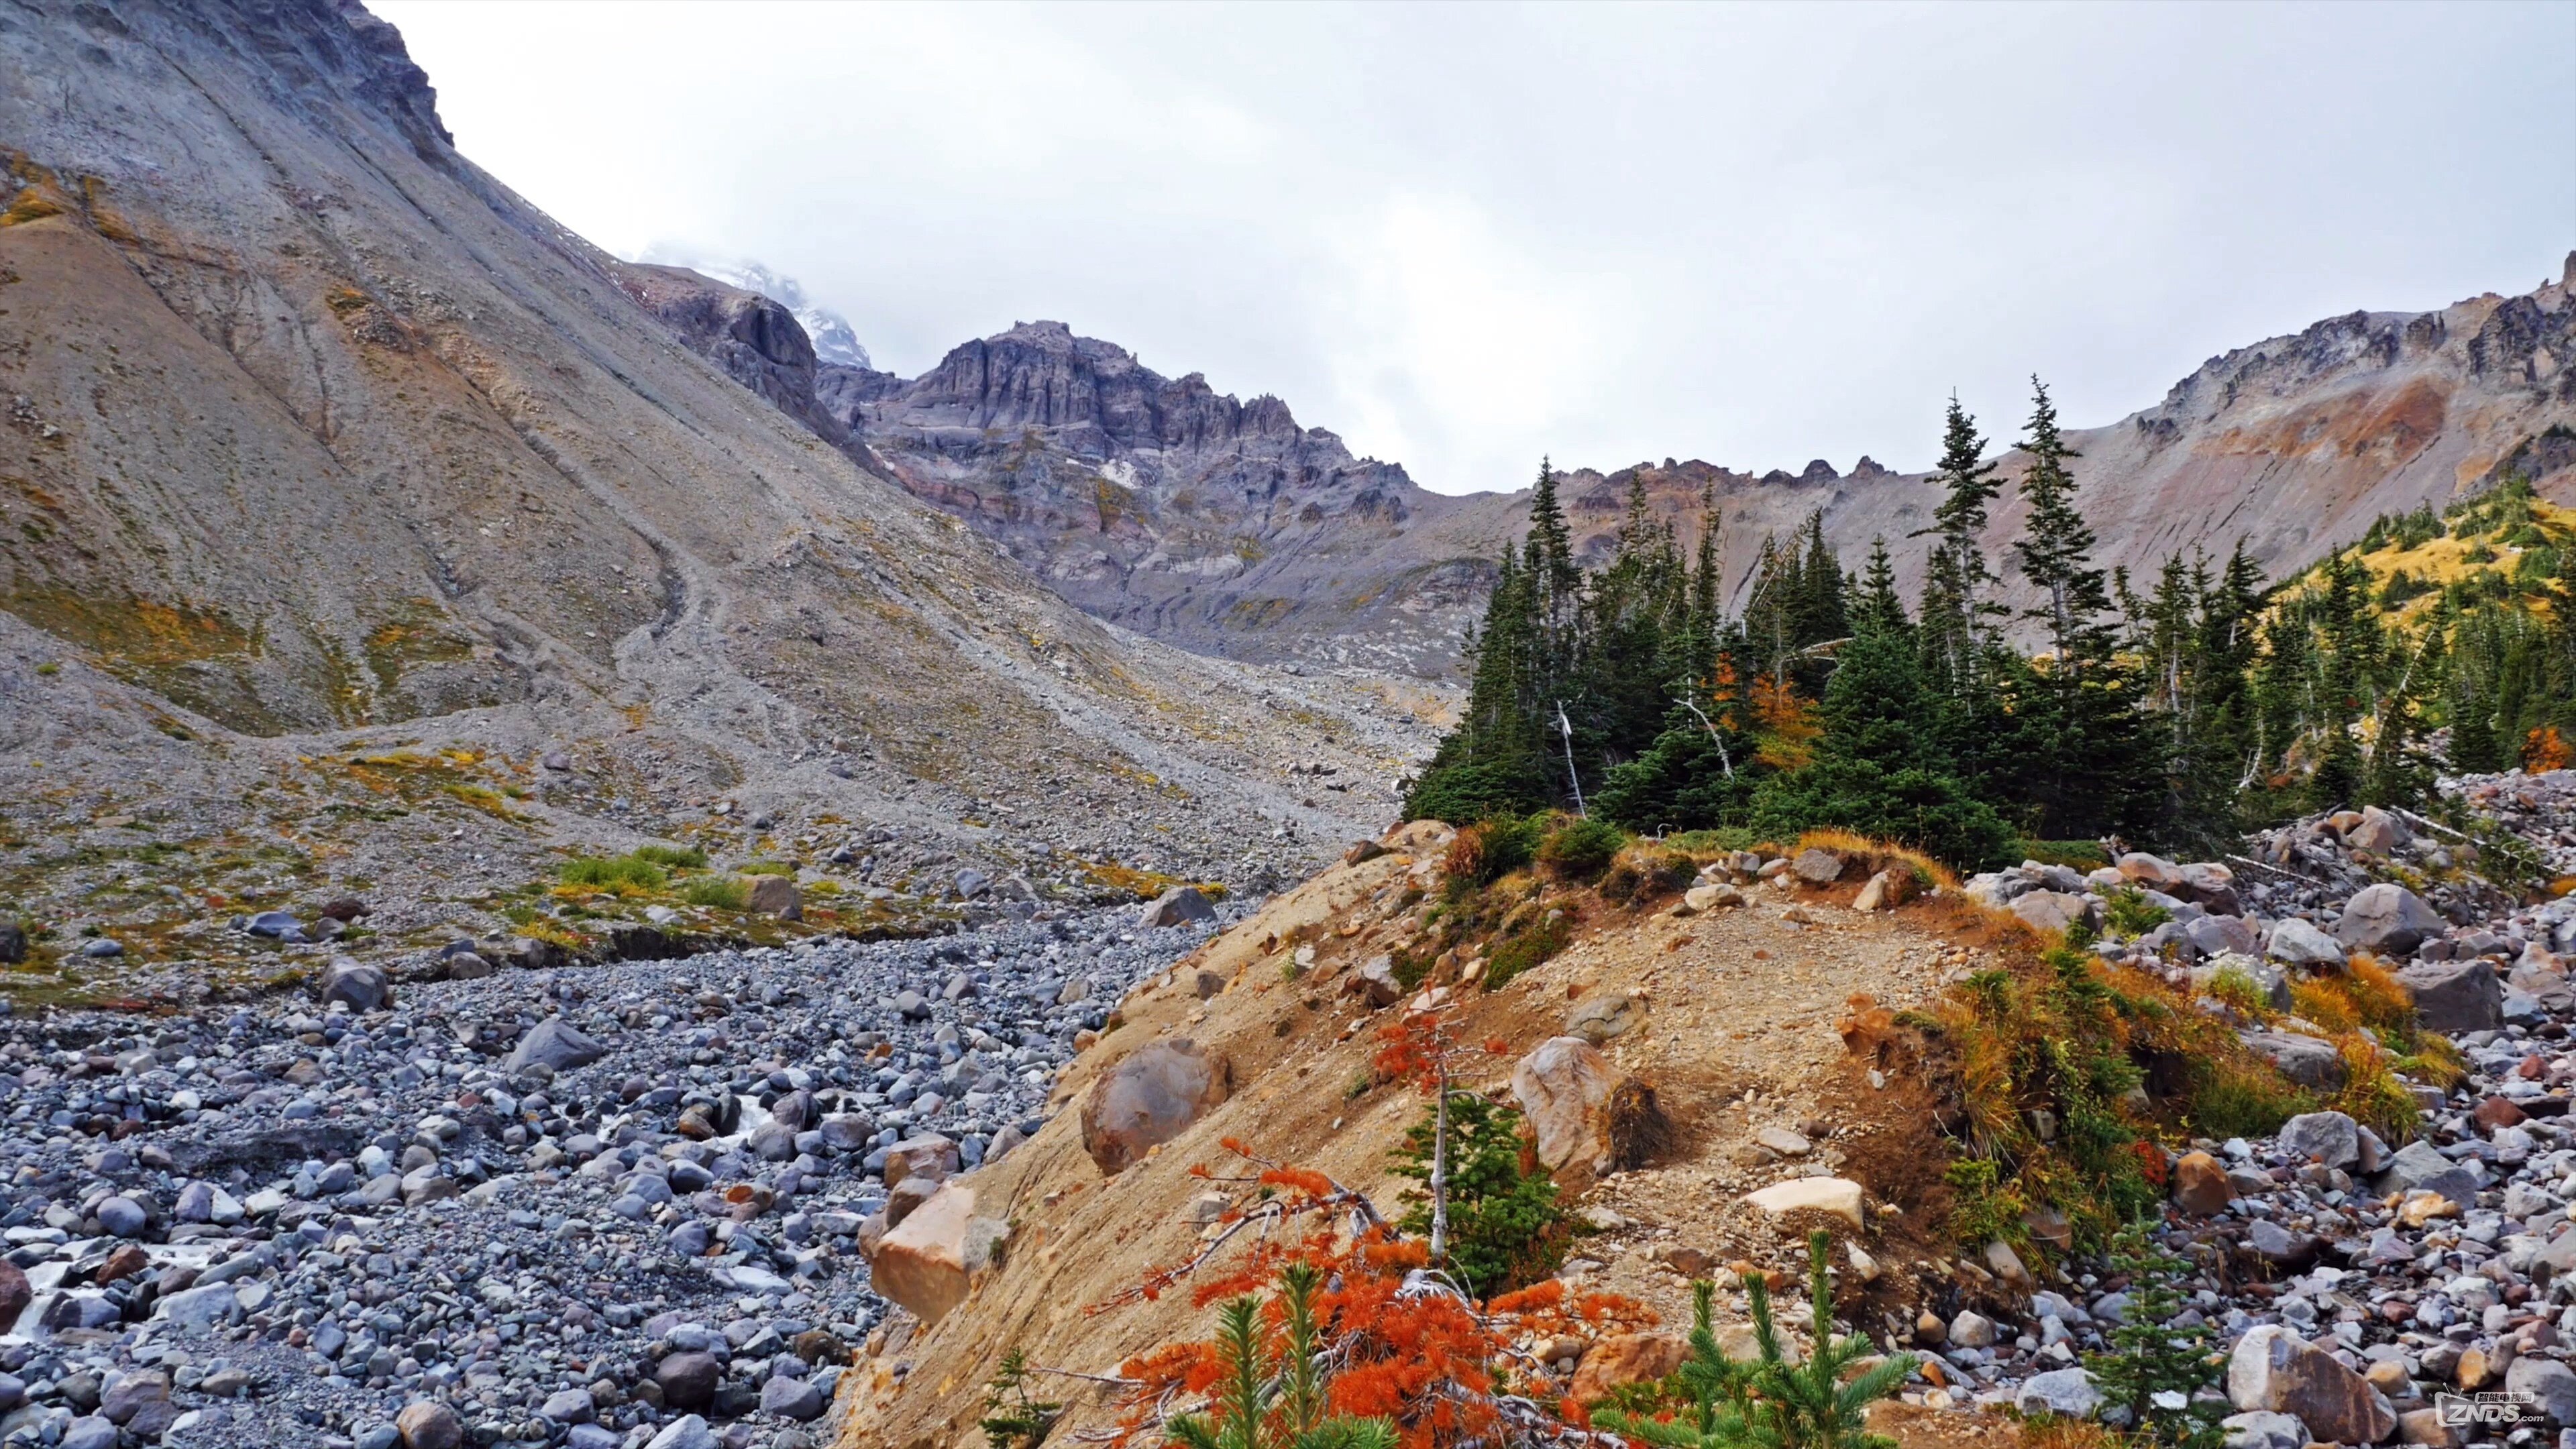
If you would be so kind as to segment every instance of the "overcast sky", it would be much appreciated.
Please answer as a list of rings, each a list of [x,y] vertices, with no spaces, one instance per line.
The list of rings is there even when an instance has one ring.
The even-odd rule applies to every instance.
[[[1242,396],[1266,392],[1438,491],[1520,487],[1541,457],[1606,468],[1671,454],[1759,470],[1825,459],[1927,467],[1952,389],[2000,436],[2018,430],[2032,371],[2049,379],[2070,424],[2098,425],[2145,406],[2211,355],[2353,309],[2418,310],[2554,278],[2576,238],[2576,3],[1859,6],[872,6],[374,0],[429,73],[462,150],[586,237],[626,256],[658,243],[762,260],[850,319],[879,366],[914,376],[959,342],[1046,317]]]

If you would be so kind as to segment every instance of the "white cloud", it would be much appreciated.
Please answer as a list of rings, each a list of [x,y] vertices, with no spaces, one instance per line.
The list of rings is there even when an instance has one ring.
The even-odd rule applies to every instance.
[[[2528,78],[2576,72],[2576,32],[2563,5],[1971,6],[974,6],[620,3],[466,5],[379,0],[430,74],[462,149],[572,227],[620,252],[663,240],[765,261],[850,318],[881,365],[916,373],[960,341],[1046,316],[1242,395],[1266,391],[1441,490],[1518,486],[1544,451],[1569,465],[1691,454],[1755,470],[1869,453],[1896,467],[1926,463],[1950,389],[2008,435],[2034,370],[2051,378],[2070,422],[2096,424],[2146,404],[2210,354],[2353,308],[2420,308],[2553,275],[2576,232],[2576,125],[2559,86],[2493,84],[2495,56]]]

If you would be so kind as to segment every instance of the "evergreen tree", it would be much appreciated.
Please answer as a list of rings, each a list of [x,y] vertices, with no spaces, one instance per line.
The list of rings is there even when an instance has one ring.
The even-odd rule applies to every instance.
[[[2023,748],[2003,778],[1994,782],[2029,809],[2044,838],[2090,837],[2106,834],[2151,835],[2162,794],[2162,745],[2145,728],[2135,677],[2119,665],[2106,573],[2092,562],[2096,536],[2076,506],[2076,483],[2067,465],[2077,455],[2064,442],[2047,389],[2034,378],[2034,408],[2022,446],[2029,459],[2019,484],[2029,512],[2023,533],[2012,548],[2040,603],[2026,614],[2042,626],[2049,650],[2044,667],[2020,678],[2020,696],[2008,706],[2020,718]]]
[[[1989,523],[1989,506],[2002,485],[1994,475],[1999,465],[1984,458],[1986,442],[1954,394],[1947,407],[1942,452],[1932,478],[1944,491],[1931,525],[1916,536],[1933,536],[1919,616],[1927,680],[1941,693],[1957,697],[1974,689],[2002,609],[1989,600],[1995,580],[1983,554],[1982,536]]]
[[[1861,585],[1859,600],[1852,611],[1852,629],[1855,634],[1871,630],[1904,635],[1912,626],[1896,590],[1892,565],[1884,537],[1873,538],[1871,551]]]

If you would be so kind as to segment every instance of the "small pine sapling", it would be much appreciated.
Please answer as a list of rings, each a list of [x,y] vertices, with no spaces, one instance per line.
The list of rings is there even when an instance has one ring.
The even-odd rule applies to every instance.
[[[1594,1415],[1596,1424],[1661,1449],[1894,1449],[1895,1441],[1864,1428],[1868,1405],[1894,1392],[1912,1370],[1913,1360],[1895,1356],[1862,1372],[1850,1373],[1856,1363],[1875,1352],[1863,1335],[1834,1336],[1828,1236],[1817,1232],[1809,1242],[1812,1353],[1804,1363],[1790,1361],[1772,1313],[1767,1283],[1761,1275],[1747,1272],[1743,1279],[1759,1357],[1745,1361],[1731,1360],[1716,1343],[1711,1323],[1713,1285],[1696,1283],[1690,1354],[1676,1374],[1690,1403],[1683,1413],[1663,1422],[1607,1409]]]
[[[1766,1449],[1894,1449],[1895,1440],[1865,1430],[1868,1405],[1895,1392],[1915,1366],[1910,1357],[1894,1356],[1845,1380],[1853,1366],[1876,1351],[1861,1334],[1835,1337],[1828,1263],[1830,1240],[1818,1231],[1809,1237],[1812,1352],[1804,1363],[1791,1363],[1785,1354],[1770,1309],[1767,1287],[1760,1275],[1744,1275],[1759,1356],[1749,1375],[1751,1439]]]
[[[1705,1280],[1694,1282],[1694,1319],[1687,1357],[1673,1377],[1686,1404],[1667,1419],[1610,1408],[1596,1409],[1592,1416],[1595,1427],[1662,1449],[1736,1449],[1753,1441],[1745,1413],[1745,1390],[1750,1367],[1728,1357],[1715,1339],[1712,1318],[1714,1284]]]
[[[1036,1400],[1030,1385],[1030,1373],[1023,1350],[1015,1347],[1006,1353],[987,1389],[981,1426],[991,1449],[1035,1449],[1047,1436],[1062,1409],[1061,1403]]]
[[[2184,1299],[2174,1284],[2184,1265],[2172,1254],[2151,1243],[2142,1224],[2131,1224],[2115,1236],[2108,1256],[2113,1268],[2130,1276],[2129,1303],[2111,1337],[2112,1348],[2089,1358],[2086,1365],[2108,1406],[2127,1410],[2129,1430],[2175,1449],[2216,1449],[2222,1438],[2219,1405],[2193,1402],[2197,1391],[2215,1385],[2222,1368],[2206,1323],[2176,1324]]]
[[[1330,1413],[1314,1306],[1324,1276],[1313,1264],[1293,1261],[1280,1272],[1283,1293],[1272,1303],[1284,1319],[1282,1341],[1275,1356],[1267,1345],[1262,1302],[1248,1293],[1230,1300],[1220,1308],[1217,1347],[1223,1371],[1208,1414],[1177,1416],[1166,1425],[1166,1442],[1184,1449],[1396,1449],[1397,1431],[1389,1420]]]

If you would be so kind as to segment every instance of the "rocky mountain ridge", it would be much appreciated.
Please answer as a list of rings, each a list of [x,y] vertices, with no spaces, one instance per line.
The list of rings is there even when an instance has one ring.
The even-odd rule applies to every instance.
[[[1497,550],[1523,530],[1527,492],[1442,495],[1419,487],[1398,464],[1355,458],[1332,432],[1300,426],[1282,400],[1218,395],[1199,374],[1165,379],[1115,345],[1039,321],[961,346],[920,378],[822,365],[816,401],[914,494],[969,522],[1087,611],[1196,650],[1244,658],[1364,660],[1437,678],[1455,671],[1455,641],[1479,608]],[[2518,296],[2483,295],[2431,313],[2357,312],[2212,358],[2151,407],[2111,425],[2069,432],[2107,563],[2148,572],[2174,551],[2225,554],[2240,536],[2276,577],[2300,569],[2380,516],[2452,499],[2518,471],[2559,502],[2576,498],[2575,254],[2566,276]],[[1926,475],[1893,473],[1865,456],[1846,475],[1824,460],[1758,474],[1677,459],[1565,474],[1567,508],[1587,552],[1605,551],[1637,479],[1659,514],[1695,531],[1705,491],[1718,500],[1727,570],[1740,602],[1764,537],[1788,535],[1815,509],[1848,566],[1884,536],[1908,591],[1917,586],[1925,545],[1915,537],[1938,498]],[[1999,447],[2013,435],[2024,399],[1979,401]],[[1999,553],[2020,521],[2008,494],[1988,540]],[[2004,476],[2018,474],[2020,454],[2003,450]]]

